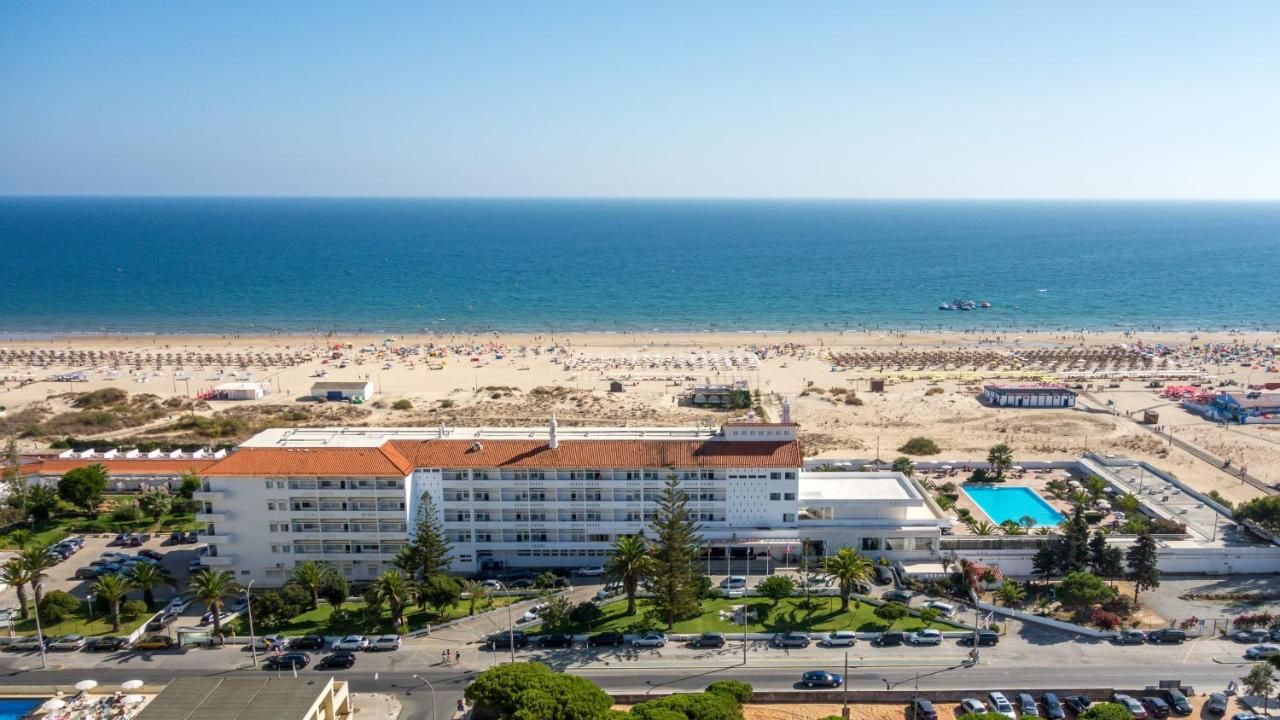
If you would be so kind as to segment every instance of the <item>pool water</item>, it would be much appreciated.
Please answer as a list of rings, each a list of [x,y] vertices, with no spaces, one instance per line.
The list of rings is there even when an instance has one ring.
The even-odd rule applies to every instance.
[[[963,486],[963,490],[982,510],[997,525],[1009,520],[1019,523],[1024,516],[1029,516],[1034,519],[1037,526],[1046,525],[1056,525],[1064,520],[1065,516],[1056,510],[1035,491],[1027,487],[975,486]]]
[[[0,720],[19,720],[27,713],[41,705],[43,701],[36,699],[0,699]]]

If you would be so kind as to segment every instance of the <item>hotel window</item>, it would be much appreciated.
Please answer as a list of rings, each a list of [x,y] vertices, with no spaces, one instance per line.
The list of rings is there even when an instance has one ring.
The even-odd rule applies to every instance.
[[[486,522],[490,521],[490,513],[486,511],[477,511],[475,514],[475,520],[479,522]]]
[[[276,503],[273,501],[267,501],[266,505],[268,511],[272,511],[276,510]]]
[[[901,537],[891,537],[885,538],[884,545],[884,551],[899,551],[906,550],[906,539]]]
[[[770,493],[770,501],[780,501],[782,498],[781,493],[778,493]]]
[[[793,480],[796,479],[796,473],[794,472],[786,472],[784,475],[785,479],[789,480]]]
[[[490,493],[486,491],[476,491],[474,494],[474,499],[477,501],[490,501]]]
[[[879,538],[871,537],[864,537],[861,541],[861,549],[864,551],[880,551],[880,543]]]
[[[790,501],[794,501],[796,498],[795,493],[784,493],[784,500]]]
[[[588,540],[592,542],[609,542],[610,538],[609,534],[588,534]]]
[[[781,473],[779,472],[771,472],[770,475],[770,479],[773,480],[780,480],[781,478]]]
[[[783,522],[786,523],[794,522],[795,515],[791,513],[784,513],[782,517],[783,517]]]

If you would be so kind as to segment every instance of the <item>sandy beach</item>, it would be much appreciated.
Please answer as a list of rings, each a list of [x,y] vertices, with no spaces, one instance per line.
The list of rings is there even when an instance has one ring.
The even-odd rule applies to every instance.
[[[170,424],[182,413],[241,417],[249,428],[290,424],[431,425],[543,425],[554,411],[560,423],[583,425],[662,425],[724,422],[729,413],[683,407],[676,400],[691,384],[743,382],[760,391],[764,412],[776,416],[783,398],[790,399],[809,456],[892,459],[908,437],[925,436],[937,441],[944,459],[980,459],[995,442],[1007,442],[1025,459],[1062,458],[1088,450],[1142,458],[1166,468],[1198,488],[1241,501],[1260,493],[1234,476],[1160,440],[1135,420],[1151,408],[1176,436],[1270,483],[1280,482],[1280,427],[1218,427],[1182,410],[1147,385],[1152,381],[1256,384],[1276,380],[1280,337],[1272,333],[1023,333],[1012,336],[972,333],[814,332],[774,333],[332,336],[313,335],[177,336],[82,336],[0,341],[0,404],[7,408],[0,427],[6,433],[74,411],[67,395],[109,387],[156,396],[157,416],[142,427],[76,435],[101,438],[104,447],[131,436],[193,440]],[[996,409],[978,404],[976,394],[985,380],[1057,378],[1085,385],[1080,403],[1099,411]],[[376,395],[364,405],[302,402],[319,375],[326,380],[369,380]],[[270,391],[262,401],[199,401],[200,393],[229,380],[261,383]],[[54,381],[53,377],[82,371],[86,381]],[[883,394],[869,391],[872,378],[887,380]],[[609,392],[610,381],[622,382],[624,392]],[[44,443],[25,439],[23,449],[37,449]],[[409,409],[392,409],[396,400],[409,400]]]

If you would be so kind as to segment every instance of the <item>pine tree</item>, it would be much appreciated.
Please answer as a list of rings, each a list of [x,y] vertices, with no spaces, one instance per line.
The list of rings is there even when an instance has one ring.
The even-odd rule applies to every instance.
[[[1058,541],[1041,541],[1033,558],[1033,575],[1042,579],[1047,579],[1054,576],[1059,563]]]
[[[1160,583],[1157,552],[1157,548],[1154,540],[1148,532],[1143,532],[1137,539],[1134,545],[1129,548],[1126,555],[1126,559],[1129,570],[1129,576],[1134,584],[1134,599],[1136,604],[1139,591],[1157,588]]]
[[[1089,542],[1090,560],[1090,565],[1094,574],[1103,575],[1101,569],[1105,560],[1105,555],[1107,547],[1106,537],[1100,530],[1096,530]]]
[[[1107,546],[1104,552],[1102,562],[1098,570],[1098,574],[1113,581],[1124,574],[1124,563],[1125,559],[1123,550],[1115,546]]]
[[[1062,560],[1061,574],[1065,575],[1086,570],[1090,567],[1089,529],[1088,524],[1084,517],[1083,506],[1077,505],[1074,509],[1066,529]]]
[[[412,573],[419,578],[424,579],[447,572],[451,566],[452,545],[447,539],[435,504],[429,492],[424,491],[420,498],[414,535],[410,543],[411,555],[416,565]]]
[[[673,474],[667,478],[656,512],[650,523],[652,566],[644,582],[645,588],[652,596],[652,603],[657,615],[665,621],[668,629],[678,620],[696,615],[700,609],[697,574],[694,564],[701,542],[700,527],[687,507],[688,497]]]

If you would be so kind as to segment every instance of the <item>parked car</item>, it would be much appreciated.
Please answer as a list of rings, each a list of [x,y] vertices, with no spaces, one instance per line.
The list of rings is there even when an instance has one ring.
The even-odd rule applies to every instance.
[[[366,650],[369,646],[369,641],[364,635],[352,634],[343,638],[332,646],[334,650],[359,651]]]
[[[78,568],[74,573],[74,579],[93,579],[99,576],[100,572],[99,567],[94,567],[91,566]]]
[[[1041,703],[1043,704],[1047,720],[1065,720],[1066,716],[1065,710],[1061,702],[1054,693],[1044,693],[1041,697]]]
[[[190,605],[192,601],[191,598],[179,595],[171,598],[166,607],[166,611],[179,614],[185,611]]]
[[[1260,643],[1270,640],[1270,634],[1268,630],[1264,629],[1246,629],[1233,633],[1232,638],[1238,642],[1247,643]]]
[[[582,567],[577,570],[577,575],[588,577],[596,577],[605,575],[606,571],[605,567],[601,565]]]
[[[1208,700],[1204,706],[1204,712],[1211,714],[1221,715],[1225,713],[1229,705],[1229,700],[1225,693],[1219,692],[1210,693]]]
[[[340,651],[329,654],[323,657],[316,667],[321,668],[350,668],[356,663],[356,656],[353,652],[347,651]]]
[[[702,648],[722,648],[726,643],[726,638],[724,634],[719,632],[708,632],[700,635],[689,642],[689,647]]]
[[[838,631],[833,631],[819,641],[819,644],[828,647],[842,647],[853,646],[856,642],[856,632],[847,630],[842,630]]]
[[[43,645],[47,648],[48,639],[41,640],[38,636],[25,636],[18,639],[6,646],[6,649],[21,652],[39,650]]]
[[[1112,697],[1113,702],[1124,706],[1128,710],[1135,720],[1147,720],[1148,714],[1145,707],[1135,698],[1126,694],[1116,693]]]
[[[544,648],[565,648],[572,647],[574,642],[572,635],[560,633],[551,634],[540,636],[539,641],[539,645]]]
[[[1149,642],[1162,644],[1173,643],[1181,643],[1185,641],[1187,637],[1186,632],[1177,628],[1163,628],[1149,632],[1147,635]]]
[[[1280,647],[1274,645],[1261,644],[1250,647],[1244,653],[1245,658],[1250,659],[1263,659],[1272,657],[1280,654]]]
[[[735,589],[740,588],[745,589],[747,585],[747,579],[742,576],[732,576],[724,578],[719,584],[720,589]]]
[[[1140,700],[1147,710],[1150,716],[1157,718],[1165,718],[1169,717],[1171,711],[1169,705],[1161,698],[1152,696],[1148,696],[1140,698]]]
[[[886,566],[878,565],[874,576],[874,582],[879,585],[887,585],[893,583],[895,580],[895,576],[891,568]]]
[[[174,641],[169,637],[165,635],[151,635],[144,638],[134,644],[134,649],[141,650],[166,650],[170,648],[174,645]]]
[[[801,676],[800,684],[806,688],[819,687],[826,687],[833,688],[840,687],[843,683],[843,678],[841,675],[820,670],[807,671]]]
[[[234,618],[237,613],[230,611],[224,611],[219,614],[219,623],[225,623]],[[203,614],[200,621],[199,625],[208,625],[213,622],[214,614],[211,610]]]
[[[913,592],[906,590],[892,590],[883,594],[880,598],[886,602],[898,602],[904,604],[909,604],[910,600],[914,596]]]
[[[1064,704],[1069,710],[1078,715],[1086,711],[1093,702],[1087,696],[1079,695],[1071,695],[1064,698]]]
[[[367,649],[370,651],[395,651],[399,649],[401,645],[401,636],[393,634],[379,636],[372,640]]]
[[[85,637],[81,635],[66,635],[55,640],[48,644],[48,649],[56,651],[78,651],[82,649],[86,646],[87,642]]]
[[[283,650],[288,644],[288,639],[281,635],[275,634],[269,634],[257,638],[254,644],[255,649],[259,651],[268,651]]]
[[[145,631],[150,632],[160,632],[177,620],[179,613],[166,612],[153,618],[152,620],[148,621],[145,627]]]
[[[295,638],[289,642],[289,648],[293,650],[319,650],[324,648],[326,642],[324,637],[317,635],[309,635]]]
[[[1127,645],[1136,645],[1145,644],[1148,639],[1146,633],[1139,630],[1132,629],[1121,631],[1115,634],[1112,639],[1116,644]]]
[[[1016,695],[1015,700],[1018,712],[1022,717],[1029,718],[1038,718],[1040,713],[1035,699],[1030,693],[1021,693]]]
[[[1274,642],[1280,642],[1280,627],[1276,627],[1271,629],[1270,634],[1270,640]]]
[[[908,644],[915,645],[940,645],[943,639],[942,631],[932,628],[926,628],[920,630],[908,633],[906,637]]]
[[[925,608],[937,609],[942,616],[947,617],[954,615],[956,611],[955,606],[949,603],[937,600],[933,600],[925,603],[920,607]]]
[[[1179,689],[1173,688],[1166,688],[1161,691],[1160,695],[1170,706],[1173,714],[1185,716],[1192,714],[1193,708],[1186,696]]]
[[[117,651],[124,649],[129,644],[126,638],[114,636],[102,636],[90,640],[86,645],[86,650],[92,652]]]
[[[510,649],[513,645],[516,650],[529,646],[529,637],[522,631],[516,630],[514,631],[503,631],[495,633],[486,638],[486,644],[491,650],[504,649]],[[338,649],[336,645],[334,649]]]
[[[599,646],[621,646],[625,644],[625,638],[622,633],[614,632],[603,632],[588,636],[587,642],[588,647]]]
[[[602,601],[618,595],[622,593],[623,589],[621,585],[616,583],[610,583],[605,586],[595,594],[595,600]]]
[[[991,631],[979,631],[976,635],[977,646],[993,646],[999,644],[999,635]],[[975,639],[975,635],[971,633],[963,636],[959,639],[959,644],[967,646],[974,644]]]
[[[163,561],[165,554],[155,550],[149,549],[143,549],[138,552],[138,556],[148,558],[157,561]]]
[[[307,667],[311,660],[310,656],[306,653],[298,652],[291,652],[269,657],[263,664],[264,670],[295,669],[299,669]]]
[[[901,631],[887,631],[879,634],[873,642],[874,645],[882,647],[895,646],[903,645],[906,641],[906,633]]]
[[[987,706],[980,700],[973,698],[966,698],[961,701],[960,706],[963,712],[959,714],[978,713],[987,713]]]
[[[930,700],[923,698],[915,698],[912,703],[911,707],[913,720],[937,720],[938,716],[935,708],[933,704]]]
[[[805,633],[792,631],[784,633],[776,633],[771,639],[770,644],[775,647],[788,648],[805,648],[809,646],[810,642],[810,637]]]
[[[724,588],[720,590],[721,597],[732,599],[742,598],[746,596],[746,587],[735,587],[733,588]]]
[[[1004,715],[1012,720],[1017,720],[1017,716],[1013,706],[1002,692],[997,691],[993,691],[988,693],[988,700],[990,704],[992,712]]]
[[[664,647],[667,641],[667,637],[662,633],[655,631],[644,632],[639,638],[632,641],[633,647],[652,647],[659,648]]]

